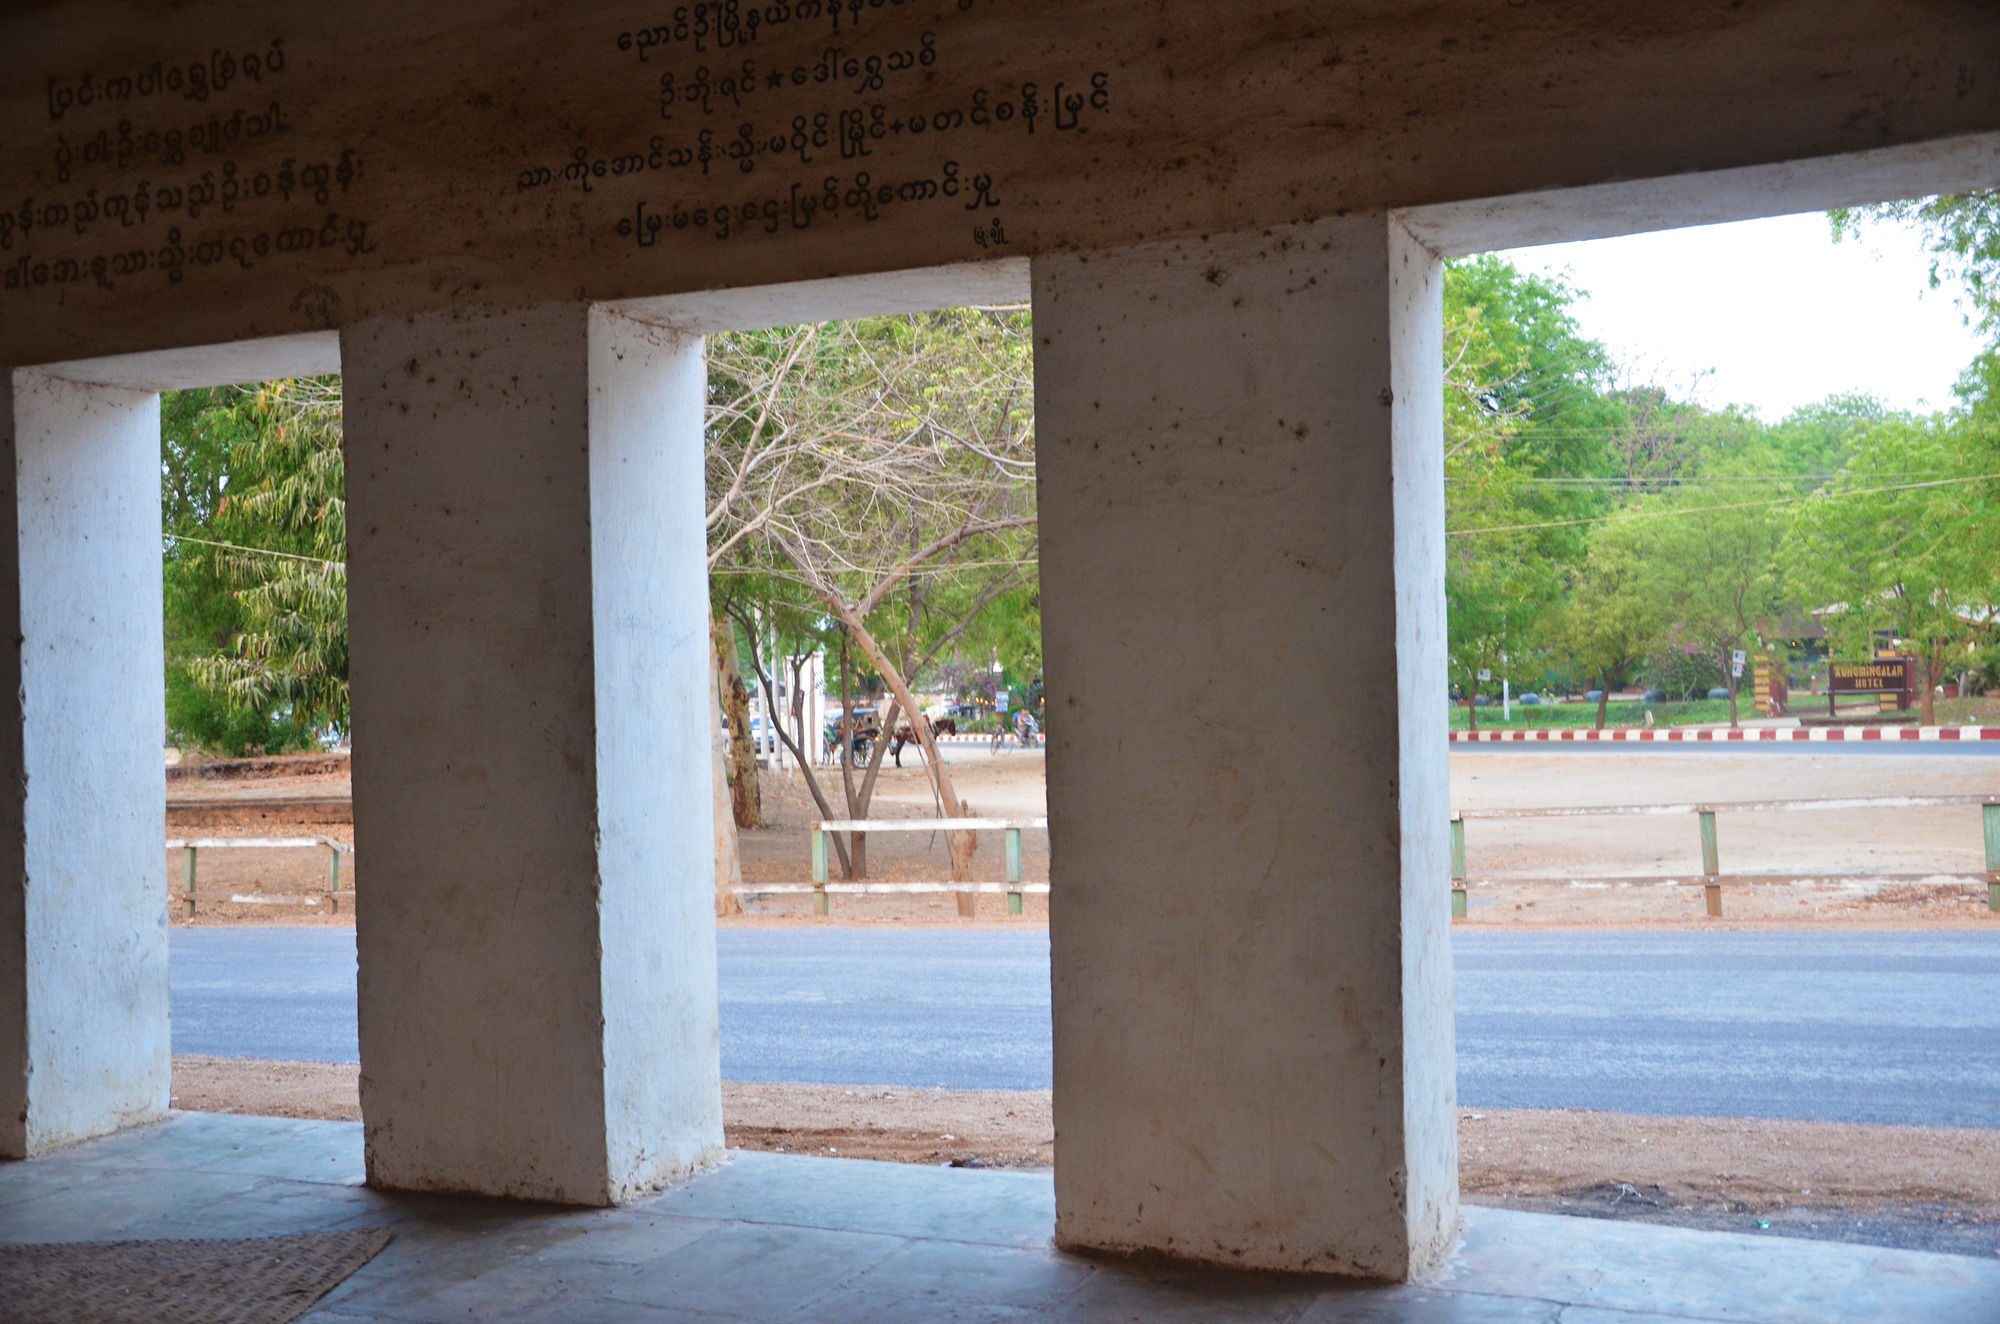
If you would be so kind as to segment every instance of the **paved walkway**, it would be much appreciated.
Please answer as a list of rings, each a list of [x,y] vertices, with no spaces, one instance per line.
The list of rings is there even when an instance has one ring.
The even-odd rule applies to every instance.
[[[24,1163],[0,1163],[0,1242],[258,1236],[371,1225],[395,1229],[390,1246],[304,1317],[308,1321],[550,1320],[651,1322],[672,1320],[937,1321],[1444,1321],[1658,1324],[1668,1321],[1990,1320],[2000,1316],[2000,1262],[1868,1247],[1700,1232],[1468,1207],[1462,1246],[1441,1273],[1425,1285],[1389,1289],[1332,1280],[1141,1268],[1052,1250],[1053,1194],[1049,1175],[922,1168],[884,1163],[746,1153],[663,1195],[616,1211],[566,1210],[493,1201],[383,1195],[363,1187],[360,1125],[181,1113],[168,1123]]]

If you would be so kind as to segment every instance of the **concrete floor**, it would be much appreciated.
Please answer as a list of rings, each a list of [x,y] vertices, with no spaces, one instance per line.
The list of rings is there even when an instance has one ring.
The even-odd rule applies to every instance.
[[[1054,1252],[1052,1184],[1046,1174],[933,1169],[827,1158],[740,1153],[718,1169],[651,1200],[615,1211],[579,1211],[487,1201],[384,1195],[362,1187],[362,1129],[357,1125],[181,1113],[167,1123],[24,1163],[0,1164],[0,1242],[253,1236],[378,1224],[396,1229],[391,1245],[304,1318],[324,1324],[352,1320],[800,1320],[821,1321],[1218,1320],[1636,1324],[1667,1320],[1824,1321],[1849,1319],[1969,1322],[2000,1319],[2000,1262],[1840,1244],[1761,1238],[1467,1208],[1463,1246],[1443,1272],[1426,1285],[1384,1289],[1336,1281],[1138,1268]]]

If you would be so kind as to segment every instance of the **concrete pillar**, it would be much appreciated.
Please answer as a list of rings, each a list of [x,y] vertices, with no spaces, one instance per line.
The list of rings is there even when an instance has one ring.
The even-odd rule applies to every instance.
[[[1033,275],[1043,622],[1048,699],[1057,1233],[1061,1245],[1269,1268],[1406,1278],[1440,1257],[1456,1230],[1456,1135],[1450,968],[1439,261],[1379,214],[1203,241],[1036,259]]]
[[[167,923],[164,869],[163,675],[159,408],[155,394],[73,382],[29,371],[0,372],[0,1156],[19,1158],[165,1116],[170,1084]]]
[[[721,1147],[702,442],[704,373],[701,344],[583,304],[364,322],[344,331],[356,847],[368,859],[369,887],[357,910],[361,1092],[371,1184],[593,1204],[617,1203],[708,1163]]]

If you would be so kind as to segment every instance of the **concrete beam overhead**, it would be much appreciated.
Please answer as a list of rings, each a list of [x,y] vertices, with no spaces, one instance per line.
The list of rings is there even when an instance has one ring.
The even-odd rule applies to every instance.
[[[360,0],[334,7],[223,0],[194,7],[58,0],[0,12],[0,363],[30,364],[302,334],[475,304],[629,300],[991,262],[1540,192],[1693,176],[1929,145],[2000,130],[2000,25],[1982,0],[1697,0],[1665,6],[1586,0],[1244,6],[1203,0],[1163,8],[1136,0],[957,0],[634,7],[622,0],[573,0],[556,15],[534,1]]]

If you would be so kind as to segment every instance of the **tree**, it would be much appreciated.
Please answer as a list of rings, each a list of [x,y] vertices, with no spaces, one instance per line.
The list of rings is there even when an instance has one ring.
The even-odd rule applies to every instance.
[[[340,391],[336,380],[267,382],[237,408],[251,412],[253,425],[232,447],[232,482],[219,507],[214,525],[230,545],[212,549],[220,576],[233,587],[244,618],[230,650],[195,660],[189,670],[203,686],[226,693],[240,708],[286,710],[297,724],[345,731],[350,724],[346,614],[346,537]]]
[[[725,609],[711,602],[716,612],[711,628],[719,701],[731,736],[724,775],[731,805],[731,818],[737,829],[762,827],[761,793],[757,777],[757,752],[750,732],[749,693],[742,676],[736,624]]]
[[[1870,227],[1885,224],[1913,225],[1923,234],[1932,253],[1930,284],[1935,291],[1954,279],[1963,284],[1970,302],[1968,316],[1990,335],[2000,336],[2000,191],[1977,191],[1892,202],[1830,212],[1831,227],[1836,240],[1858,237]]]
[[[1471,700],[1478,698],[1481,672],[1543,653],[1548,621],[1560,600],[1565,570],[1581,557],[1581,524],[1609,501],[1604,490],[1565,482],[1563,475],[1599,470],[1609,463],[1605,438],[1611,417],[1602,400],[1610,362],[1599,345],[1580,336],[1568,308],[1576,293],[1561,282],[1523,274],[1501,259],[1489,256],[1447,265],[1444,292],[1445,360],[1444,440],[1448,530],[1446,585],[1450,674]]]
[[[1732,653],[1751,649],[1759,624],[1777,616],[1784,601],[1778,549],[1784,525],[1773,495],[1745,498],[1727,482],[1727,478],[1770,474],[1778,461],[1767,451],[1751,450],[1702,467],[1714,484],[1682,486],[1634,499],[1620,513],[1599,525],[1592,538],[1592,560],[1616,578],[1620,598],[1630,596],[1630,618],[1664,634],[1665,642],[1692,645],[1714,660],[1726,678],[1732,727],[1737,724],[1740,678],[1732,673]]]
[[[1593,538],[1585,565],[1564,611],[1560,630],[1565,653],[1589,675],[1597,677],[1599,694],[1595,726],[1601,730],[1605,724],[1609,693],[1616,684],[1622,683],[1657,645],[1663,633],[1663,622],[1648,609],[1655,605],[1635,589],[1644,572],[1628,539]]]
[[[895,694],[889,725],[901,714],[915,722],[909,680],[949,648],[979,637],[981,617],[998,603],[1013,606],[998,616],[1017,620],[1035,595],[1031,344],[1023,311],[965,309],[912,318],[880,318],[721,337],[710,349],[710,531],[713,598],[756,638],[764,621],[775,635],[815,649],[831,644],[840,657],[842,694],[850,694],[861,662]],[[858,786],[843,752],[842,775],[850,819],[867,817],[881,745]],[[807,741],[779,725],[779,735],[798,757],[809,789],[826,817],[835,817],[803,747]],[[958,807],[947,772],[929,750],[927,763],[947,816]],[[751,655],[771,700],[776,699],[765,657]],[[859,877],[862,862],[836,841],[844,868]]]
[[[170,739],[177,744],[235,755],[252,748],[281,750],[293,743],[294,733],[287,715],[236,709],[225,695],[200,687],[188,669],[193,659],[226,649],[243,624],[243,614],[230,586],[221,579],[210,543],[219,536],[212,523],[228,485],[231,444],[242,434],[236,387],[167,392],[162,399],[162,485],[166,675],[166,710]]]
[[[163,495],[170,721],[199,741],[235,751],[309,745],[319,729],[348,727],[344,502],[338,383],[330,378],[172,394],[163,404]]]
[[[1795,510],[1785,548],[1802,591],[1821,607],[1831,641],[1852,656],[1868,657],[1878,632],[1886,629],[1915,653],[1920,671],[1921,721],[1934,722],[1934,687],[1993,636],[2000,614],[2000,486],[1976,437],[1977,424],[1960,412],[1927,420],[1892,418],[1860,435],[1839,477]]]

